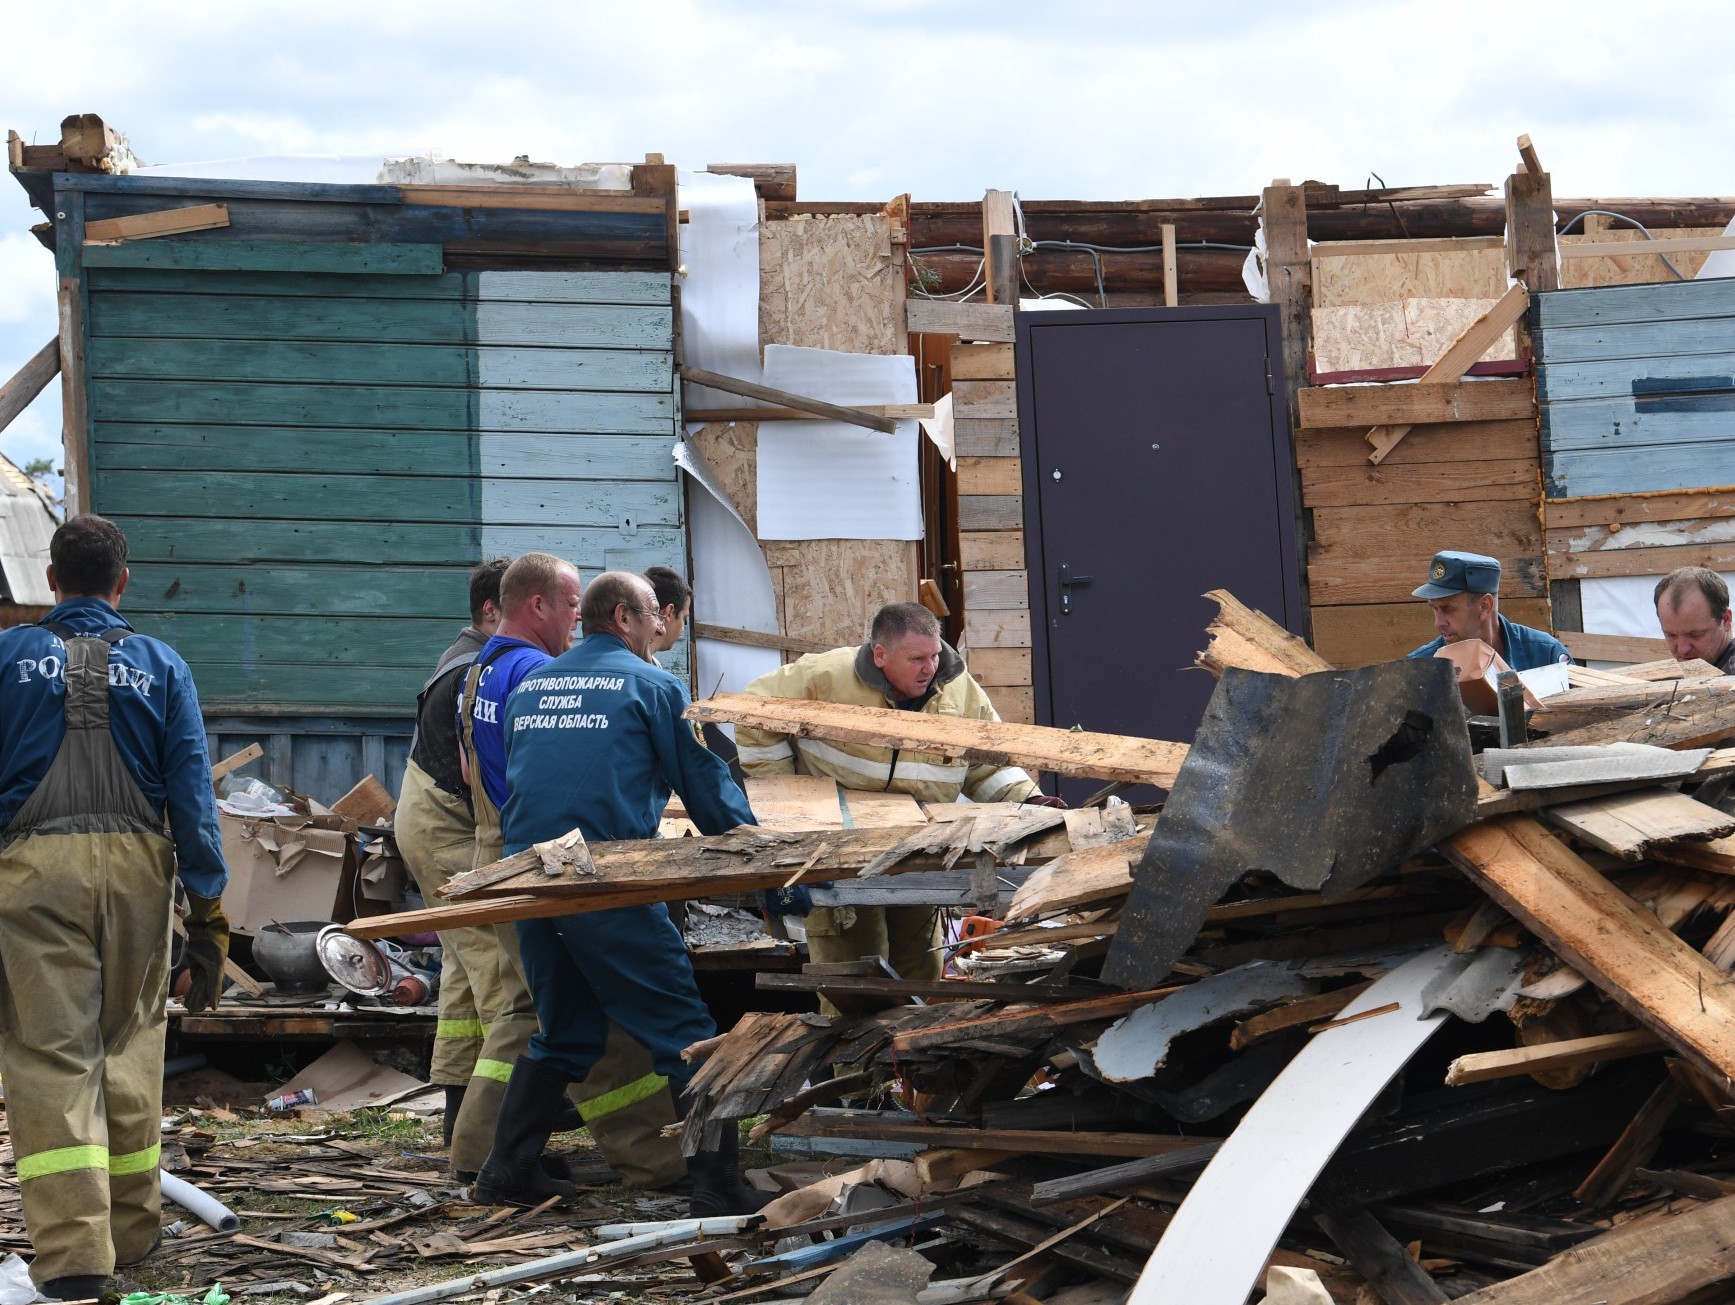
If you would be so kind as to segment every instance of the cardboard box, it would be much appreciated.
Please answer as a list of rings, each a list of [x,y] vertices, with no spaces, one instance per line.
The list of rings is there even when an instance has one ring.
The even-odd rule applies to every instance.
[[[1450,661],[1456,667],[1460,692],[1467,708],[1473,715],[1498,716],[1498,675],[1512,669],[1491,646],[1478,639],[1467,639],[1443,646],[1432,655]],[[1527,685],[1524,692],[1525,708],[1534,709],[1541,704]]]
[[[354,823],[330,812],[312,816],[296,814],[271,817],[239,817],[221,812],[219,818],[223,849],[230,877],[222,900],[234,932],[251,936],[274,921],[282,923],[316,920],[345,921],[353,914],[338,901],[347,871],[355,870]]]

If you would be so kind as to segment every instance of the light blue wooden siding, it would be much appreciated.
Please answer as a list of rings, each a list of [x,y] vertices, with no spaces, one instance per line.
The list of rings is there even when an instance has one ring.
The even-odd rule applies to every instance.
[[[1735,281],[1719,279],[1560,291],[1538,295],[1534,311],[1543,458],[1548,497],[1557,498],[1735,485]]]
[[[330,721],[392,716],[406,726],[422,679],[467,616],[467,570],[484,557],[540,549],[572,560],[588,578],[606,567],[686,566],[681,492],[671,455],[678,420],[670,276],[645,272],[431,272],[412,260],[390,274],[342,271],[324,250],[308,271],[257,271],[296,262],[288,244],[238,270],[200,270],[184,258],[122,267],[87,259],[92,505],[128,530],[134,562],[126,609],[139,628],[169,639],[191,663],[207,711],[227,718],[317,717],[329,722],[294,747],[327,761],[294,761],[294,774],[341,770],[355,748]],[[382,779],[394,785],[403,759],[388,747]],[[685,675],[684,648],[664,663]]]

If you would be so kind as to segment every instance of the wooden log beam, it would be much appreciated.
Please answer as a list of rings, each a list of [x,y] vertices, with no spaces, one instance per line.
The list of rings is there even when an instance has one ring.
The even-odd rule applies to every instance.
[[[749,694],[720,694],[694,703],[685,714],[692,720],[737,723],[788,735],[924,751],[949,758],[1016,766],[1074,776],[1171,786],[1188,749],[1184,744],[1130,737],[805,700],[773,698]]]
[[[58,337],[50,340],[0,388],[0,432],[4,430],[35,398],[60,371],[60,343]]]
[[[817,418],[845,423],[888,434],[897,433],[897,421],[891,418],[878,416],[856,408],[842,406],[705,370],[683,365],[680,369],[681,379],[690,383],[748,398],[758,399],[779,407],[798,409]]]
[[[1722,972],[1658,921],[1657,916],[1617,888],[1530,816],[1507,816],[1475,825],[1445,840],[1440,850],[1479,886],[1579,972],[1690,1061],[1722,1083],[1735,1079],[1735,999]]]

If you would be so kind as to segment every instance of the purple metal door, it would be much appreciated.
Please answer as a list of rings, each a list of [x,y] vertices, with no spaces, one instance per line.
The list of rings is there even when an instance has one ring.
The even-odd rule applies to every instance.
[[[1187,741],[1197,727],[1215,680],[1192,665],[1216,606],[1200,595],[1219,587],[1300,632],[1301,610],[1291,447],[1284,407],[1277,309],[1266,306],[1020,313],[1017,331],[1017,366],[1037,719],[1042,724]],[[1101,786],[1091,780],[1065,786],[1074,800]]]

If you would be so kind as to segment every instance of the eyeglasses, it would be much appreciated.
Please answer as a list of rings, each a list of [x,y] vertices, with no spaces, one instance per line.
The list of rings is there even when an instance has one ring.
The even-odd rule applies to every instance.
[[[634,615],[647,620],[655,621],[661,619],[661,615],[660,611],[654,609],[650,610],[644,610],[632,608],[627,604],[623,603],[619,606],[626,607],[629,612]]]

